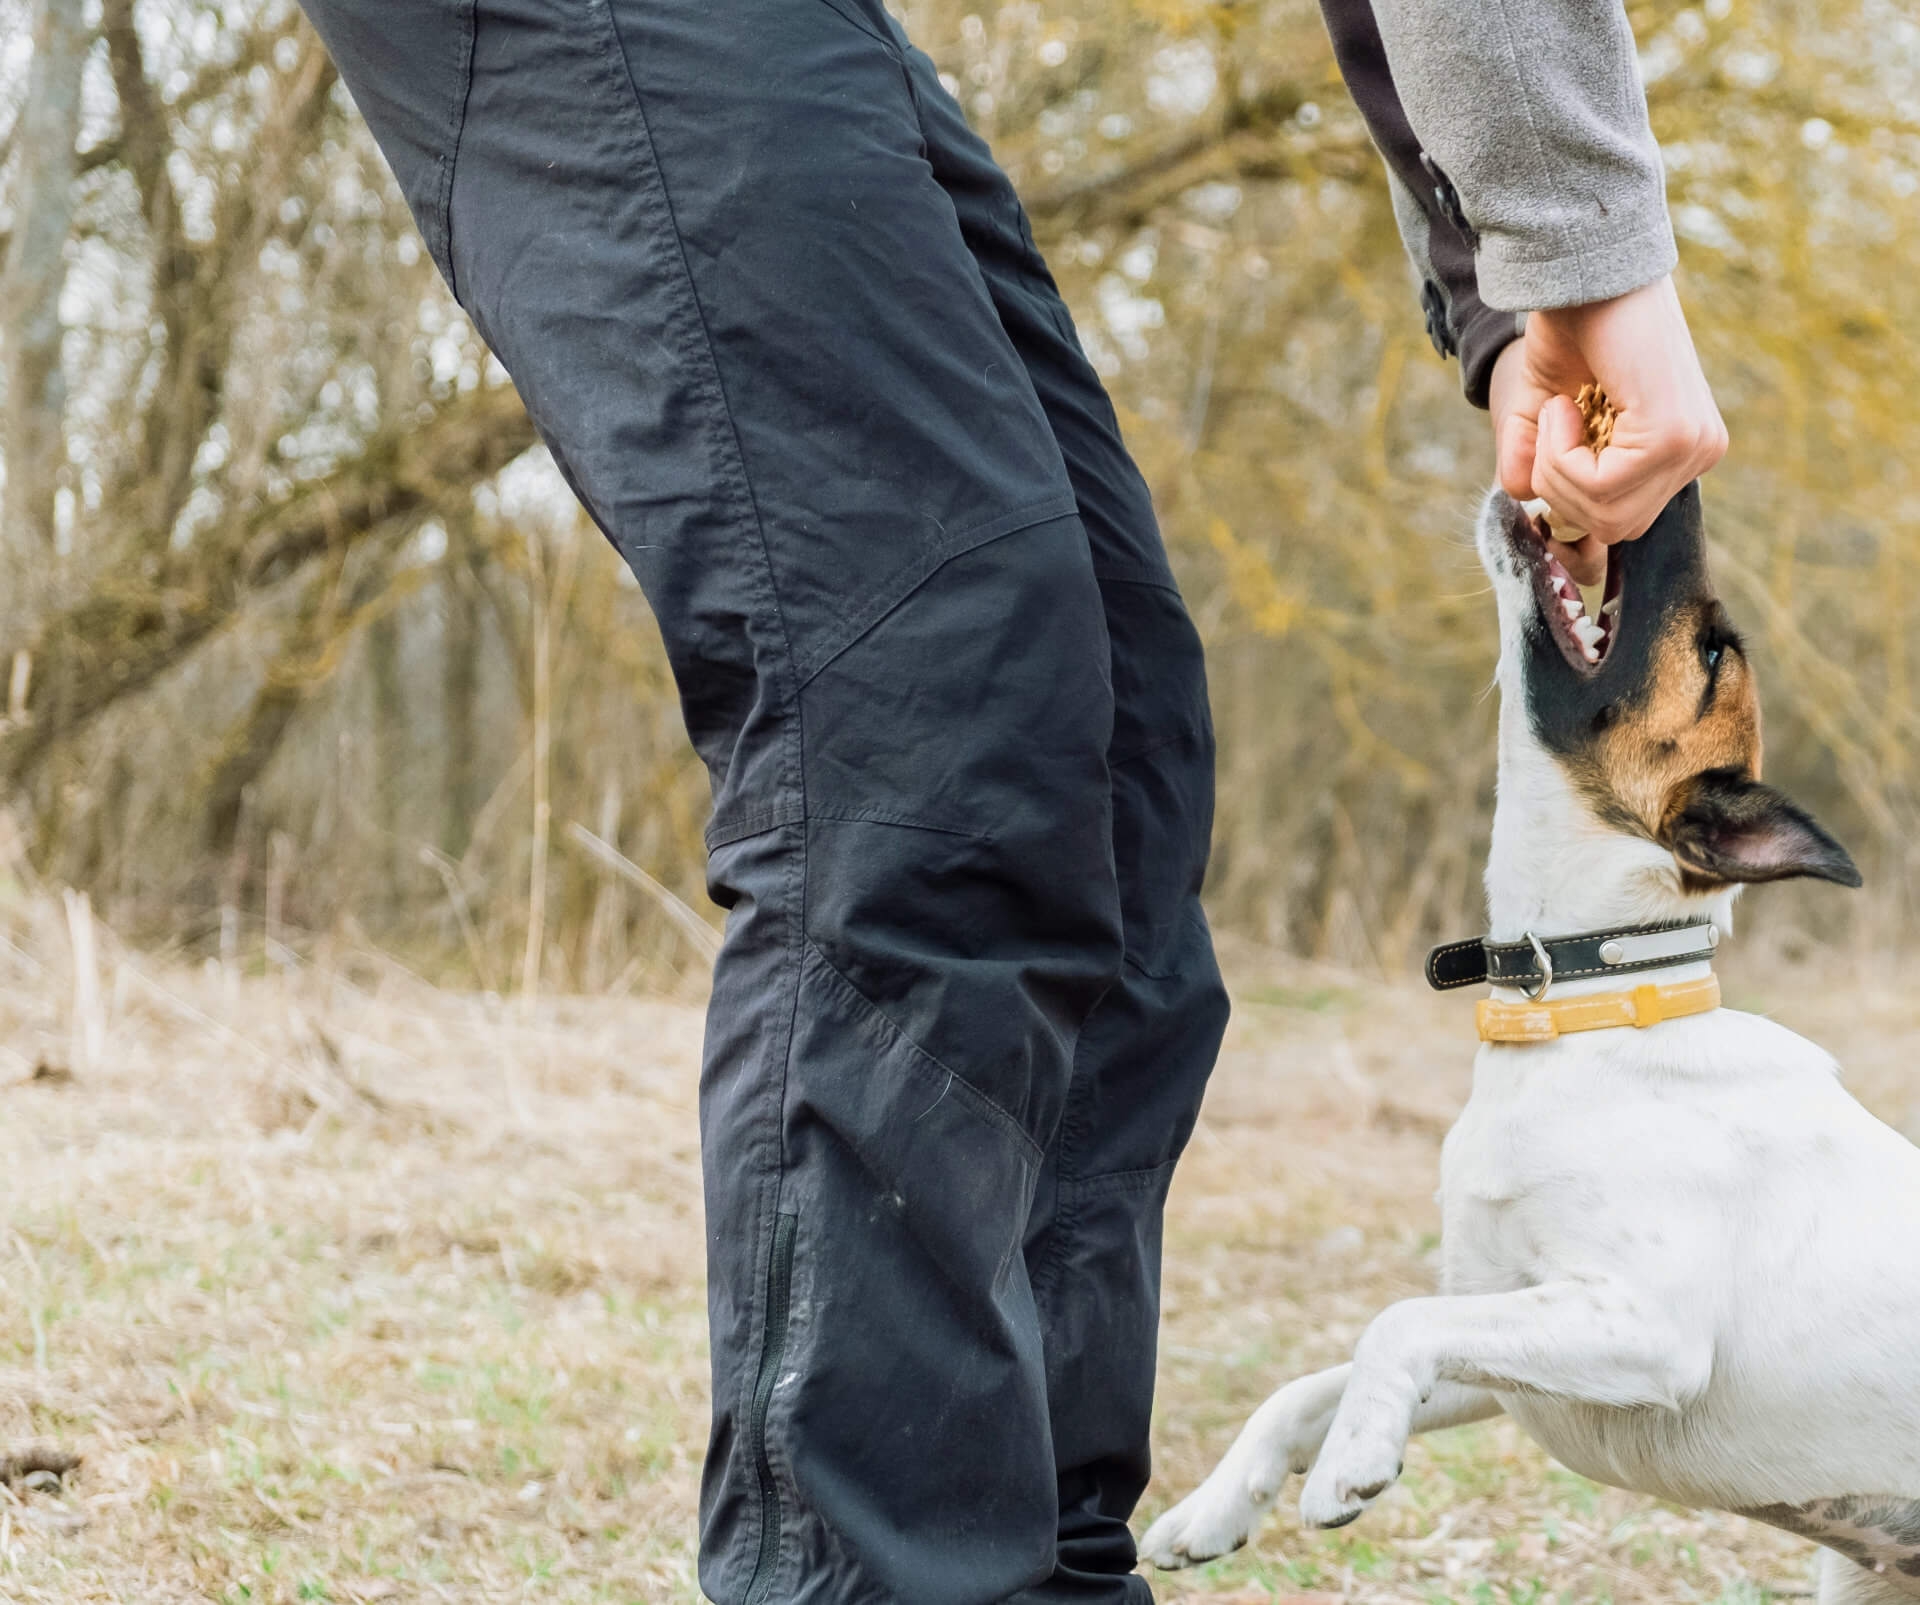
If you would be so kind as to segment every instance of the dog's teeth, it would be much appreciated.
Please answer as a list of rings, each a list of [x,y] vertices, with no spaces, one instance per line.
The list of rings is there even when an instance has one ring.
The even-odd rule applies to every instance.
[[[1617,596],[1607,600],[1602,604],[1601,612],[1604,616],[1611,617],[1617,614],[1620,609],[1620,600]]]
[[[1590,663],[1598,663],[1600,655],[1596,647],[1591,645],[1583,645],[1582,651],[1586,661]]]
[[[1570,621],[1574,621],[1577,627],[1579,623],[1583,621],[1583,607],[1578,597],[1562,599],[1562,605]]]
[[[1590,620],[1583,617],[1572,621],[1572,628],[1574,633],[1584,647],[1590,651],[1595,648],[1604,637],[1603,632]]]
[[[1550,513],[1549,504],[1542,498],[1534,498],[1521,503],[1521,510],[1530,517],[1537,518]]]

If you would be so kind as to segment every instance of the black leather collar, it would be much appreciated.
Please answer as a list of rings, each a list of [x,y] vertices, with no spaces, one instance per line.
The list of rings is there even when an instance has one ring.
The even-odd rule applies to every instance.
[[[1719,941],[1719,929],[1706,920],[1690,920],[1503,943],[1474,938],[1434,947],[1428,956],[1424,973],[1434,989],[1447,990],[1483,982],[1521,988],[1532,994],[1543,993],[1552,981],[1636,972],[1711,959]],[[1687,933],[1692,941],[1647,941],[1639,939],[1662,937]]]

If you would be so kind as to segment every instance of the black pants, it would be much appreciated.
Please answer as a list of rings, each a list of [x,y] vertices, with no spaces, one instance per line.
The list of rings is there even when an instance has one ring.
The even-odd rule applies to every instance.
[[[936,76],[871,0],[307,0],[456,294],[512,375],[569,482],[640,578],[661,625],[692,737],[712,773],[709,885],[729,916],[712,1002],[702,1086],[715,1421],[702,1495],[702,1585],[723,1605],[1147,1601],[1125,1521],[1147,1478],[1163,1202],[1227,1013],[1199,901],[1212,807],[1212,745],[1199,643],[1171,578],[1146,491],[1008,185]]]

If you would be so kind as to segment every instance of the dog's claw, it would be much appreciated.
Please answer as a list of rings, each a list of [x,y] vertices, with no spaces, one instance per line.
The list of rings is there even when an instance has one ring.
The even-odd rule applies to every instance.
[[[1300,1512],[1303,1525],[1323,1529],[1343,1527],[1356,1519],[1399,1478],[1404,1466],[1402,1456],[1383,1442],[1370,1447],[1350,1440],[1343,1445],[1324,1450],[1302,1493]]]
[[[1177,1570],[1233,1552],[1246,1544],[1264,1502],[1246,1482],[1218,1470],[1196,1491],[1155,1521],[1139,1544],[1140,1557],[1162,1570]]]

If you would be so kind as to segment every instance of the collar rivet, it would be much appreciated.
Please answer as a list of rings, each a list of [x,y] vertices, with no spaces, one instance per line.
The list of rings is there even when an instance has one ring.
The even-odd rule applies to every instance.
[[[1617,965],[1625,960],[1625,949],[1618,940],[1610,940],[1603,943],[1598,950],[1600,959],[1607,965]]]

